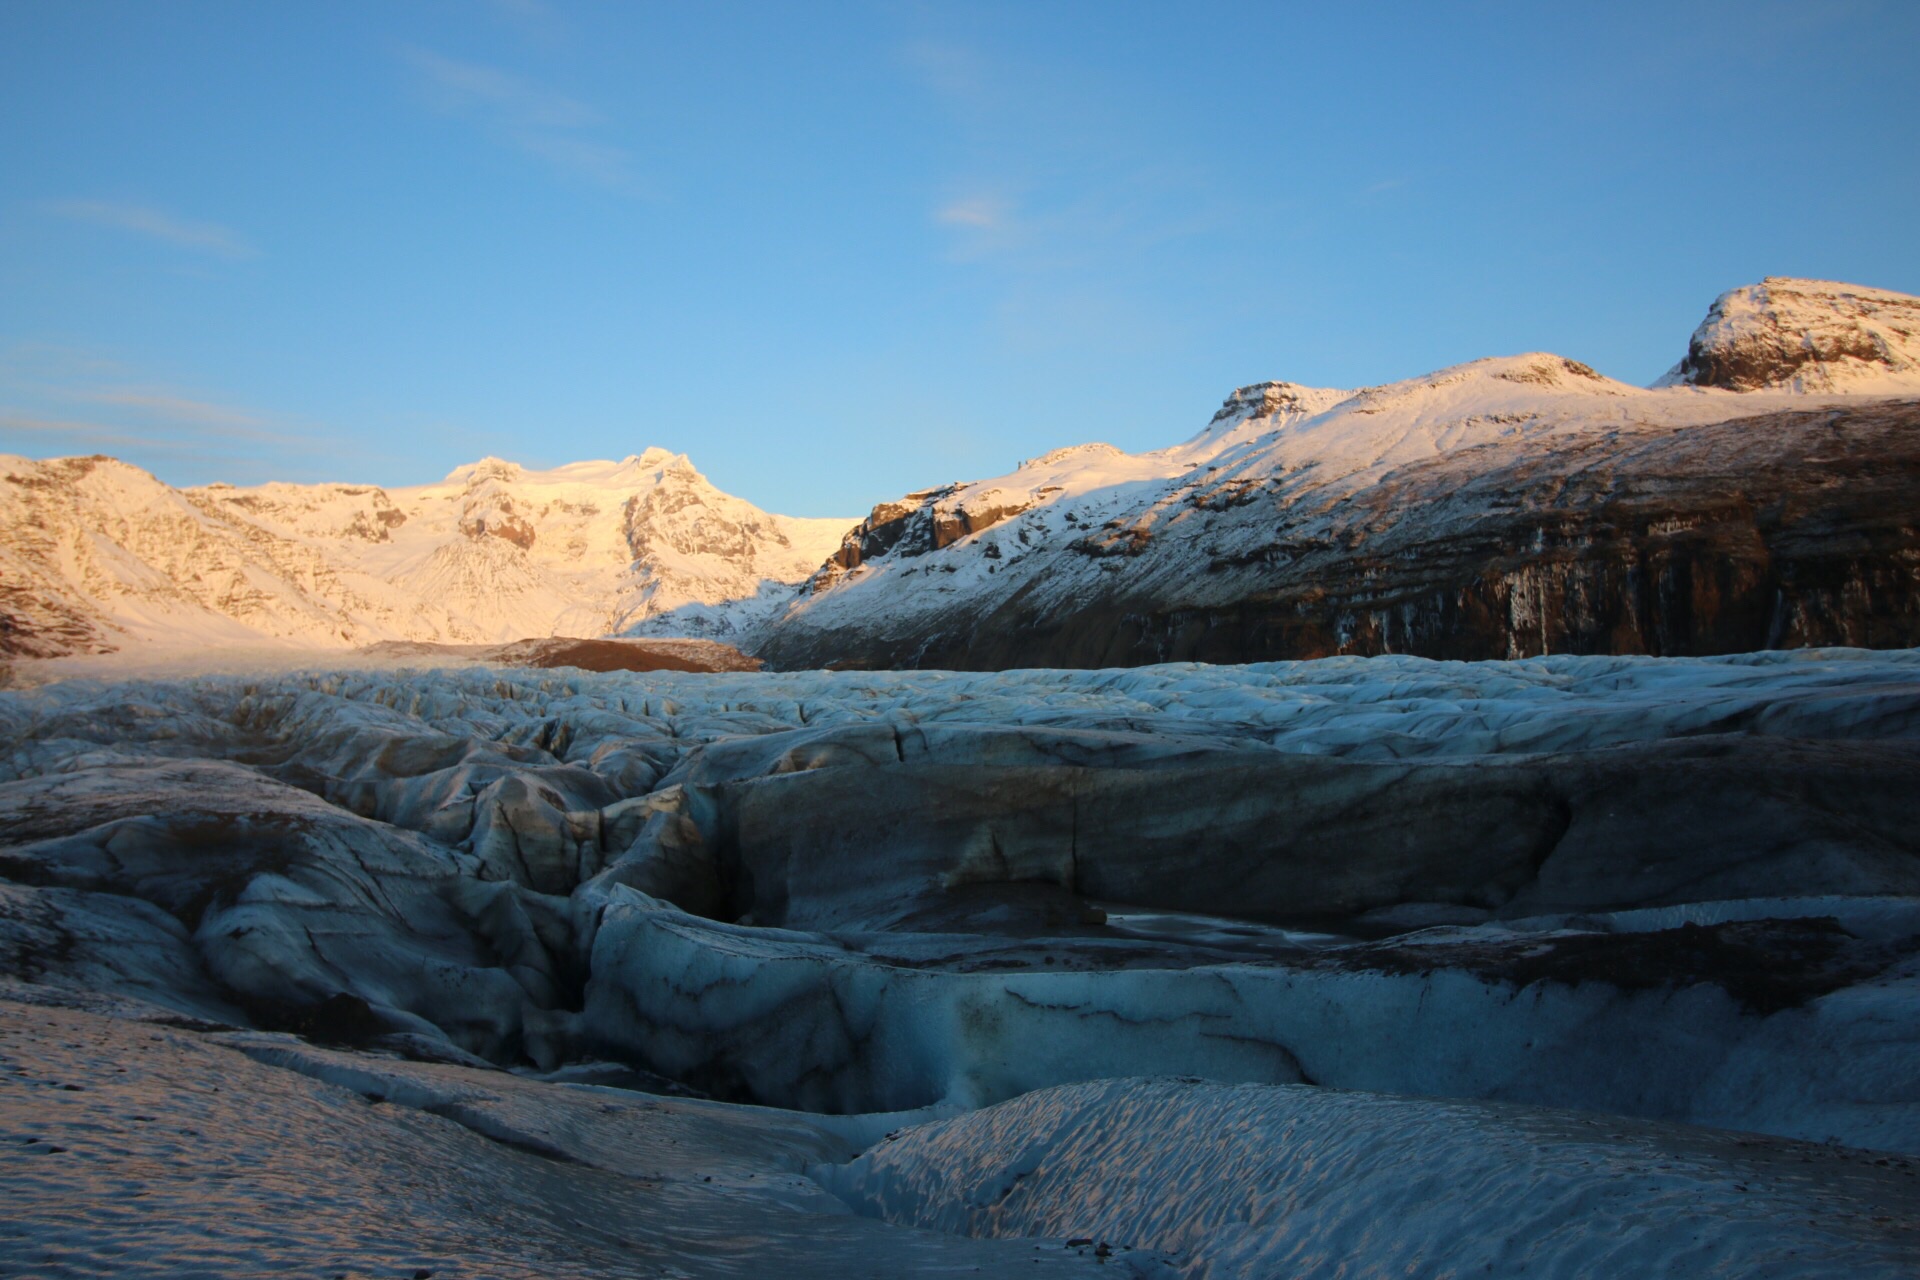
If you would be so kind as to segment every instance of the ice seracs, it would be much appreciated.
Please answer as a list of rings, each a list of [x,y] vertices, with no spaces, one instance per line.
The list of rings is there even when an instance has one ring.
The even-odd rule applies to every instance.
[[[1094,1075],[1164,1072],[1562,1105],[1920,1151],[1910,1025],[1920,882],[1909,817],[1917,682],[1913,654],[1834,653],[1711,661],[1581,658],[1473,665],[1395,659],[1098,673],[593,675],[557,672],[340,673],[128,685],[58,684],[0,701],[0,959],[42,986],[126,993],[197,1018],[321,1032],[376,1047],[550,1068],[580,1056],[611,1057],[725,1097],[832,1112],[975,1106]]]

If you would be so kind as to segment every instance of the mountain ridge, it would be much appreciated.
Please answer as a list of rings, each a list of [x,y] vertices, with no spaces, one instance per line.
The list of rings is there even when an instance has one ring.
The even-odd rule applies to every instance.
[[[1653,388],[1634,387],[1552,352],[1487,358],[1352,392],[1270,381],[1236,389],[1201,431],[1179,445],[1139,454],[1050,452],[1003,476],[920,491],[876,508],[780,617],[762,630],[754,651],[776,666],[1092,666],[1193,659],[1226,662],[1380,652],[1489,659],[1545,652],[1722,652],[1787,644],[1920,644],[1920,581],[1910,560],[1920,542],[1903,511],[1919,509],[1920,299],[1864,287],[1776,278],[1721,295],[1691,339],[1688,356]]]
[[[854,520],[779,517],[714,488],[685,455],[661,449],[542,470],[487,456],[421,486],[218,484],[179,490],[112,458],[0,461],[0,655],[47,656],[141,644],[348,646],[388,642],[497,643],[529,636],[682,636],[730,641],[777,666],[1123,665],[1190,657],[1219,662],[1376,652],[1495,658],[1556,651],[1689,653],[1798,644],[1920,645],[1920,457],[1920,298],[1862,286],[1774,277],[1720,295],[1668,375],[1643,389],[1547,351],[1487,358],[1351,391],[1267,380],[1235,388],[1201,428],[1176,444],[1132,454],[1098,441],[1043,450],[1000,476],[917,489]]]
[[[816,566],[848,522],[776,516],[714,488],[685,456],[653,448],[622,460],[578,463],[543,471],[492,457],[461,465],[439,482],[403,488],[334,483],[172,488],[140,468],[103,456],[42,461],[0,456],[0,653],[33,656],[110,651],[124,644],[260,644],[331,648],[395,641],[485,644],[533,635],[642,633],[658,614],[679,613],[676,633],[725,638]]]

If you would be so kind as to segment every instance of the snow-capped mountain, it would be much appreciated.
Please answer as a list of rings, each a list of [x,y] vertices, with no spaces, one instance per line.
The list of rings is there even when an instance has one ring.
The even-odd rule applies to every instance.
[[[1920,298],[1835,283],[1772,278],[1718,299],[1677,368],[1652,389],[1617,382],[1574,360],[1543,353],[1480,360],[1388,385],[1347,392],[1272,382],[1237,389],[1203,430],[1178,446],[1135,455],[1097,444],[1049,452],[1000,477],[921,491],[875,508],[760,640],[755,651],[779,666],[1111,666],[1183,658],[1230,661],[1374,651],[1477,658],[1560,652],[1704,653],[1823,643],[1920,644],[1920,338]]]
[[[1759,284],[1730,291],[1718,298],[1691,340],[1687,356],[1656,385],[1712,386],[1741,391],[1784,389],[1797,392],[1843,392],[1893,394],[1920,392],[1920,297],[1834,282],[1769,277]]]
[[[104,651],[127,643],[343,646],[385,641],[495,642],[542,635],[688,635],[733,640],[779,666],[1102,666],[1188,658],[1227,661],[1385,651],[1481,659],[1551,652],[1706,653],[1831,643],[1889,646],[1920,642],[1920,298],[1840,283],[1772,278],[1718,298],[1677,366],[1651,389],[1618,382],[1573,359],[1542,353],[1480,360],[1357,392],[1268,381],[1240,388],[1185,442],[1136,455],[1097,442],[1047,451],[999,477],[920,490],[875,507],[863,522],[773,516],[713,488],[684,457],[663,451],[536,472],[490,457],[419,488],[280,484],[176,490],[114,459],[0,460],[0,655]]]
[[[229,486],[176,490],[136,467],[104,457],[39,460],[0,456],[0,652],[38,656],[112,649],[130,643],[343,646],[390,640],[489,642],[530,636],[629,633],[725,636],[776,607],[829,553],[851,521],[774,516],[714,488],[684,456],[653,448],[618,462],[585,462],[539,472],[491,457],[457,469],[438,483],[400,490],[344,484]]]

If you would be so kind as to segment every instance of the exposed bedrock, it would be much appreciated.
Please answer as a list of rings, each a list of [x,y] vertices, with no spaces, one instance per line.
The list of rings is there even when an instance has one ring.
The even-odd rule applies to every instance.
[[[994,670],[1027,667],[1113,667],[1186,660],[1231,663],[1389,652],[1475,661],[1546,653],[1700,655],[1825,645],[1900,648],[1920,640],[1920,404],[1897,402],[1762,416],[1653,434],[1596,432],[1535,453],[1483,445],[1396,468],[1359,492],[1328,500],[1288,479],[1242,503],[1154,527],[1120,572],[1079,577],[1073,555],[1055,573],[1013,586],[989,577],[944,609],[930,607],[876,624],[826,625],[803,613],[767,633],[754,652],[778,668],[847,667]],[[934,555],[967,555],[970,543]]]
[[[1865,289],[1836,282],[1770,277],[1759,284],[1729,291],[1718,298],[1690,340],[1687,355],[1660,382],[1747,391],[1764,388],[1828,389],[1911,377],[1916,361],[1915,327],[1920,321],[1920,299],[1882,290]]]

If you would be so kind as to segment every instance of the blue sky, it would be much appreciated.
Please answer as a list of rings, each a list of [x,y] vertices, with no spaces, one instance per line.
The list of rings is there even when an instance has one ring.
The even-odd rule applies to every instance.
[[[279,479],[419,483],[486,453],[541,466],[662,446],[687,453],[720,486],[778,512],[849,516],[912,487],[1002,472],[1023,457],[1089,439],[1151,449],[1191,435],[1233,385],[1274,377],[1337,387],[1384,382],[1478,356],[1551,349],[1638,383],[1665,370],[1716,293],[1772,273],[1834,278],[1920,293],[1919,5],[1907,3],[1456,5],[569,3],[564,0],[415,0],[407,4],[12,1],[0,7],[0,452],[120,455],[175,483]]]

